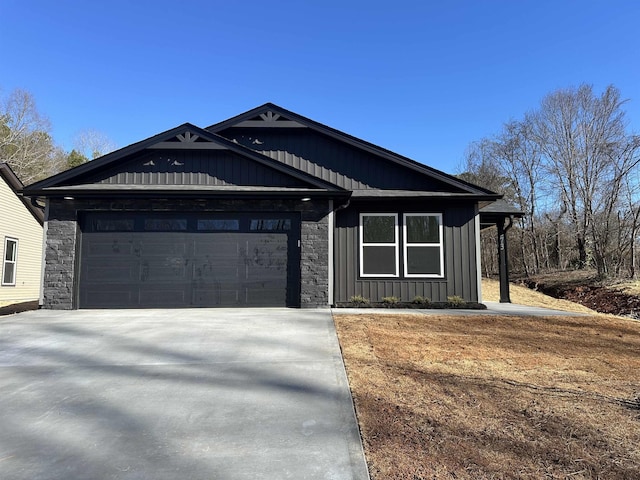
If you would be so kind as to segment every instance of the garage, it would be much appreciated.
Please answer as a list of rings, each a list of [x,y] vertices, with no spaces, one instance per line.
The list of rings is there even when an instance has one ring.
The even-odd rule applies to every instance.
[[[81,229],[79,275],[77,284],[78,306],[82,308],[156,308],[217,307],[266,307],[299,306],[300,264],[299,248],[300,232],[300,217],[293,213],[180,213],[164,214],[144,212],[106,213],[91,212],[80,216]]]

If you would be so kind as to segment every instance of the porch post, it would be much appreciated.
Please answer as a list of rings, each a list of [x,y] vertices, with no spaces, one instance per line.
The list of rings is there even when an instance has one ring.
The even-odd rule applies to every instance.
[[[498,236],[498,252],[499,270],[500,292],[500,303],[511,303],[509,288],[509,272],[508,257],[507,232],[512,225],[512,221],[511,217],[504,217],[497,222]]]

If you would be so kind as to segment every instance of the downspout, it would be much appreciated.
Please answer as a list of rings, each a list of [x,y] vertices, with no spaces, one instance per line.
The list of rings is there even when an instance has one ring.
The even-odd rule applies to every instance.
[[[482,290],[482,265],[481,244],[481,240],[480,231],[481,227],[479,210],[476,206],[475,225],[475,244],[476,266],[477,297],[479,303],[481,303],[483,299]]]
[[[50,210],[48,197],[45,201],[44,212],[43,234],[42,241],[41,268],[40,286],[39,303],[40,308],[44,307],[44,285],[45,273],[46,261],[47,239],[49,211]],[[35,203],[36,199],[32,197],[32,204],[39,206],[39,205]]]
[[[509,288],[509,276],[508,253],[507,231],[513,226],[513,216],[505,217],[501,221],[497,223],[498,233],[498,254],[499,266],[500,288],[500,303],[511,303]]]

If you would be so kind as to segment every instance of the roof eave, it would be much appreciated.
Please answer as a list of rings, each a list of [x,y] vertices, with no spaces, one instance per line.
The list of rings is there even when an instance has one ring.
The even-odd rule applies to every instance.
[[[111,189],[98,188],[94,189],[80,189],[57,187],[56,188],[28,189],[23,190],[24,195],[52,198],[66,198],[70,200],[84,198],[115,198],[227,198],[249,199],[274,198],[300,199],[329,198],[345,199],[351,197],[351,192],[344,190],[340,191],[330,190],[244,190],[216,190],[198,189],[188,190],[172,188],[154,189],[149,190]]]
[[[24,186],[20,180],[15,174],[11,168],[7,163],[0,162],[0,174],[15,194],[34,218],[40,225],[44,225],[44,212],[32,204],[30,200],[21,195],[21,192]]]

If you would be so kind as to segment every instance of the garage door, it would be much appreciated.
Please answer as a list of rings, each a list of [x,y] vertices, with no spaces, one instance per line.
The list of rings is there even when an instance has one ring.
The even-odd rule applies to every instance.
[[[82,232],[78,295],[80,308],[154,308],[272,306],[299,306],[299,220],[295,214],[282,214],[168,215],[87,213],[81,220]]]

